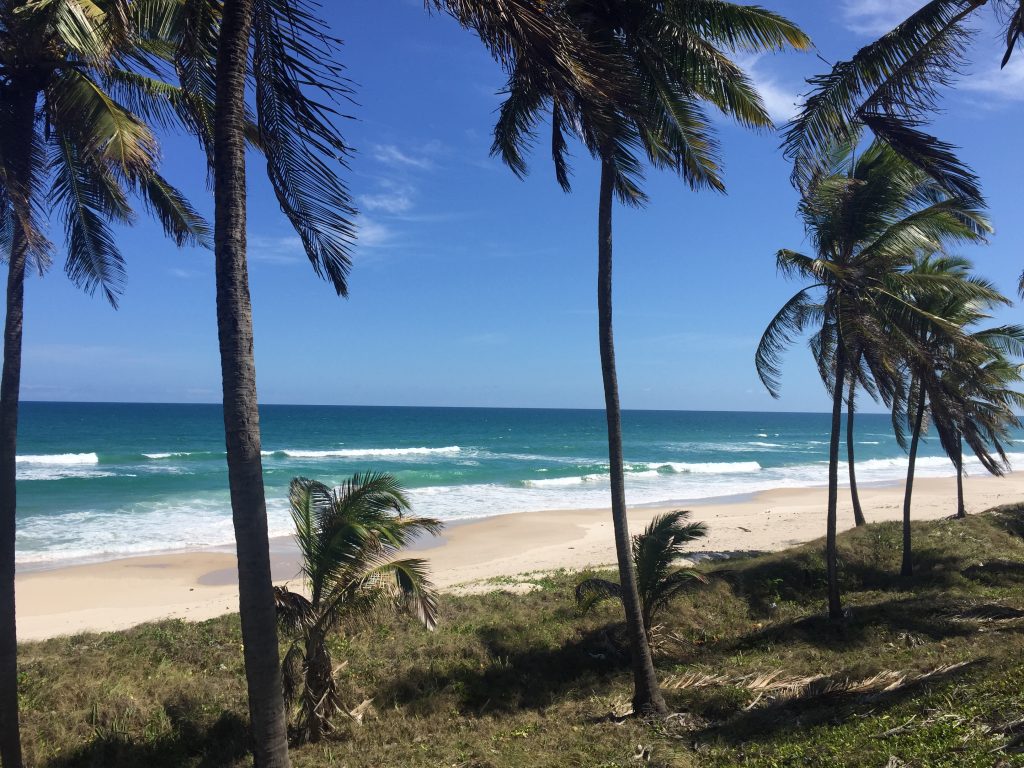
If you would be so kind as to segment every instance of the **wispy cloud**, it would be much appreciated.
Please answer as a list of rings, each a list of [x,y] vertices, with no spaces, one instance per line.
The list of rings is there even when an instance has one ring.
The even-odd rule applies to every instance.
[[[377,211],[387,214],[398,214],[405,213],[412,209],[414,202],[415,188],[411,184],[399,182],[389,179],[378,179],[378,190],[373,193],[361,195],[359,199],[362,208],[367,211]]]
[[[428,170],[434,167],[434,158],[440,145],[436,142],[429,142],[419,147],[416,151],[404,150],[393,144],[375,145],[372,150],[372,155],[375,160],[388,166],[397,167],[413,168],[423,170]]]
[[[847,28],[858,34],[876,37],[889,31],[921,7],[921,0],[843,0],[842,5],[843,20]]]
[[[979,71],[975,74],[966,76],[961,83],[961,87],[966,91],[993,98],[999,101],[1011,101],[1015,102],[1024,101],[1024,57],[1019,56],[1012,59],[1005,68],[999,70],[998,61],[992,60],[979,65]]]
[[[268,264],[287,265],[295,263],[304,257],[304,249],[300,238],[295,235],[280,236],[250,235],[248,239],[248,256],[252,260]]]
[[[791,119],[797,114],[802,98],[797,91],[780,82],[779,78],[768,71],[764,63],[766,59],[759,55],[745,55],[736,57],[736,63],[748,74],[757,90],[761,95],[769,115],[775,123],[783,123]]]
[[[357,223],[357,245],[366,248],[378,248],[392,244],[395,238],[395,233],[389,226],[363,215]]]

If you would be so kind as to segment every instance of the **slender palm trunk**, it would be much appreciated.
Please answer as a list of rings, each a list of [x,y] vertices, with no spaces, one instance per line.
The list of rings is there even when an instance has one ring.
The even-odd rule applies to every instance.
[[[964,502],[963,483],[963,458],[962,441],[958,436],[957,441],[956,454],[953,458],[957,474],[957,510],[956,517],[961,519],[966,517],[966,511]]]
[[[829,618],[838,621],[843,615],[838,578],[837,529],[838,477],[839,448],[845,375],[845,362],[842,352],[837,352],[829,456],[827,521],[826,530],[826,564]]]
[[[621,419],[613,342],[612,314],[612,215],[614,184],[613,168],[609,162],[602,161],[600,191],[598,233],[598,290],[599,340],[608,433],[612,515],[623,606],[630,643],[634,682],[633,709],[639,715],[663,714],[667,709],[658,684],[643,619],[632,560],[624,491]]]
[[[256,387],[251,310],[246,257],[244,101],[253,0],[228,0],[224,5],[218,52],[214,142],[216,299],[222,373],[224,416],[229,480],[238,562],[241,621],[255,764],[258,768],[281,768],[289,766],[286,723],[271,572]]]
[[[848,464],[851,495],[856,526],[864,526],[866,522],[860,502],[856,479],[854,444],[854,424],[856,379],[851,377],[847,400],[847,427],[846,431]]]
[[[24,208],[31,193],[32,181],[31,153],[36,97],[36,90],[28,90],[16,105],[10,128],[12,135],[5,137],[10,147],[17,147],[19,151],[7,153],[12,183],[18,187],[9,197],[15,209],[14,233],[8,267],[2,377],[0,381],[0,764],[5,768],[21,768],[23,764],[20,741],[18,689],[15,583],[16,491],[16,464],[23,330],[24,283],[28,251],[28,239],[21,222],[28,214]]]
[[[903,508],[903,544],[901,576],[908,577],[913,576],[912,549],[912,540],[910,520],[911,505],[916,458],[923,421],[925,406],[925,395],[923,391],[919,394],[919,400],[913,424],[913,432],[908,456],[909,460]]]

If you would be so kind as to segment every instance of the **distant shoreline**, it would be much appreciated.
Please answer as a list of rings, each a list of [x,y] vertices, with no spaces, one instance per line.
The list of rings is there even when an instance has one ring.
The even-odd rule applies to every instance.
[[[85,631],[108,631],[169,617],[202,620],[238,610],[233,553],[224,550],[185,552],[118,559],[99,563],[20,572],[17,582],[19,639],[33,640]],[[438,543],[418,549],[414,554],[429,561],[433,581],[444,590],[473,591],[516,588],[515,575],[530,572],[607,566],[615,561],[610,516],[606,509],[507,513],[452,525]],[[707,523],[710,533],[698,548],[704,551],[777,550],[823,536],[826,488],[797,488],[758,492],[743,500],[708,500],[691,505],[695,519]],[[965,479],[965,494],[969,513],[1024,499],[1024,472],[1001,478],[974,475]],[[946,518],[955,512],[955,478],[923,478],[915,483],[914,519]],[[888,485],[861,488],[861,496],[868,522],[900,519],[903,487]],[[287,539],[276,538],[273,545],[274,578],[279,581],[294,580],[298,570],[297,552]],[[676,506],[630,508],[631,531],[639,532],[656,513]],[[853,526],[849,494],[841,494],[838,517],[841,530]]]

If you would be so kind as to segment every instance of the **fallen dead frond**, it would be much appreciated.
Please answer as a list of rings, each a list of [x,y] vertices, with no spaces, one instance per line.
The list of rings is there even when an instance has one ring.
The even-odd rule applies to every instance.
[[[746,708],[751,709],[761,702],[776,702],[798,698],[813,698],[830,695],[846,694],[857,695],[890,693],[910,685],[945,675],[965,666],[967,661],[954,664],[941,666],[925,672],[916,674],[902,671],[886,670],[866,678],[858,679],[840,678],[825,675],[805,676],[786,676],[782,670],[739,676],[693,672],[670,677],[664,681],[663,688],[670,690],[679,690],[718,687],[732,687],[744,689],[757,694],[754,699]]]

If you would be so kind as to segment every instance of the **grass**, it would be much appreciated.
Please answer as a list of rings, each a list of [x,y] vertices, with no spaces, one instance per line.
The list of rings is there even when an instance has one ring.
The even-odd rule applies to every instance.
[[[674,766],[1024,766],[1024,617],[1024,509],[1022,504],[967,518],[914,524],[917,576],[899,579],[900,531],[894,523],[871,525],[839,537],[848,620],[838,627],[824,619],[824,575],[820,541],[779,553],[706,565],[712,584],[674,602],[656,631],[657,659],[673,718],[649,723],[614,717],[629,708],[630,676],[617,613],[612,603],[581,618],[573,607],[572,588],[580,574],[548,573],[526,580],[537,587],[524,595],[505,591],[445,597],[439,629],[431,634],[406,619],[357,630],[332,640],[342,689],[352,708],[372,698],[362,724],[346,720],[332,739],[292,751],[294,766],[453,766],[459,768]],[[26,759],[30,767],[115,766],[237,766],[246,765],[245,696],[237,615],[202,623],[162,622],[116,633],[81,635],[21,646],[21,688]]]

